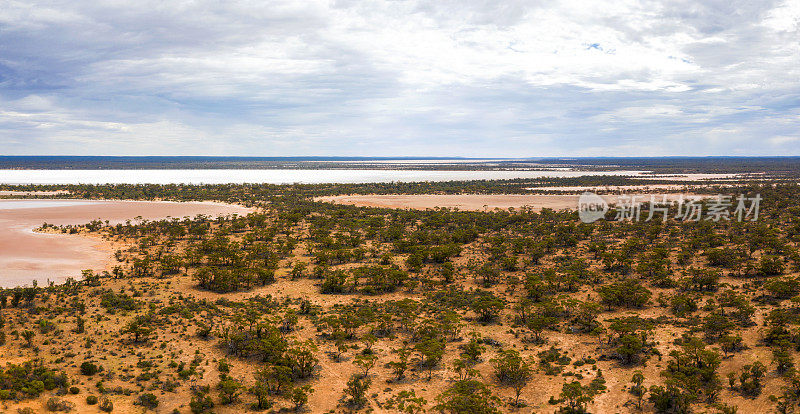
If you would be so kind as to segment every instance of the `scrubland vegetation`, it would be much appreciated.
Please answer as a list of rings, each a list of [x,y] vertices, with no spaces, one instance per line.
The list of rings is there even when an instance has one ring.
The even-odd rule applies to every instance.
[[[465,212],[440,209],[413,211],[357,207],[312,202],[313,195],[361,191],[429,193],[455,191],[496,192],[519,185],[507,182],[302,186],[65,186],[74,197],[230,201],[258,207],[258,212],[243,216],[129,222],[112,226],[99,220],[82,226],[43,226],[42,231],[79,233],[104,238],[115,246],[117,263],[105,270],[86,271],[83,279],[56,286],[19,287],[0,291],[0,348],[6,365],[0,369],[0,401],[9,410],[105,412],[400,412],[404,413],[591,412],[793,412],[800,409],[800,373],[795,365],[800,344],[800,227],[799,186],[755,183],[725,190],[726,194],[762,194],[759,221],[654,221],[581,223],[574,211],[528,211]],[[575,180],[551,180],[560,186]]]

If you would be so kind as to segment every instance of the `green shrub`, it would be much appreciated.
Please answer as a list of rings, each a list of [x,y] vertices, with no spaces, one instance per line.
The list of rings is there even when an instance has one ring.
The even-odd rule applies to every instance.
[[[112,412],[114,407],[113,403],[106,397],[104,395],[99,401],[99,403],[98,408],[103,411],[106,412]]]
[[[190,403],[190,408],[193,414],[200,414],[208,412],[215,406],[210,396],[204,393],[200,393],[193,396]]]
[[[117,310],[121,310],[130,311],[138,309],[141,303],[137,300],[124,293],[116,294],[112,291],[108,291],[102,295],[101,304],[108,312],[113,314]]]
[[[18,400],[38,397],[43,391],[68,386],[67,376],[63,373],[58,373],[37,363],[31,362],[27,362],[20,365],[12,364],[8,364],[5,370],[0,369],[0,399],[4,400],[13,399]]]
[[[57,412],[59,411],[64,412],[70,412],[74,407],[74,403],[67,401],[58,399],[57,397],[52,397],[46,401],[46,407],[48,411]]]
[[[151,393],[145,393],[138,396],[136,404],[149,409],[155,409],[159,404],[158,397]]]
[[[81,374],[88,376],[91,376],[95,375],[98,371],[98,367],[93,363],[86,361],[81,364],[80,368]]]

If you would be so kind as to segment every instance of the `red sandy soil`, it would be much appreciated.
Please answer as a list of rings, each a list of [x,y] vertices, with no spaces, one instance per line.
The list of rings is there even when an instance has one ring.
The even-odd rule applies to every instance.
[[[36,233],[32,230],[45,223],[62,225],[87,223],[95,219],[108,220],[113,223],[124,222],[139,216],[147,220],[189,216],[201,214],[212,216],[232,214],[245,214],[252,210],[238,206],[207,202],[178,203],[174,202],[110,201],[66,200],[55,202],[51,200],[0,200],[0,286],[8,287],[29,284],[35,279],[41,286],[49,281],[62,282],[68,277],[79,278],[82,269],[103,270],[112,260],[112,250],[109,244],[99,239],[77,235]]]

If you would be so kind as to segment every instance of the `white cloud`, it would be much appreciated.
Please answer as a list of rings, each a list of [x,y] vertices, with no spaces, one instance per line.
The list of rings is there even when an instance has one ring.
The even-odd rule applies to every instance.
[[[800,137],[796,136],[776,136],[771,138],[770,139],[769,137],[768,142],[773,145],[778,146],[784,145],[788,143],[792,143],[800,141]]]
[[[546,2],[510,1],[500,4],[482,1],[339,1],[197,2],[24,2],[0,0],[0,109],[0,151],[7,153],[214,153],[248,155],[460,155],[493,156],[600,154],[606,149],[614,155],[669,154],[690,151],[706,154],[766,151],[745,142],[778,140],[785,152],[800,153],[800,142],[780,140],[796,134],[800,70],[800,8],[796,2],[634,0],[585,2],[581,0]],[[693,139],[693,149],[662,144]]]

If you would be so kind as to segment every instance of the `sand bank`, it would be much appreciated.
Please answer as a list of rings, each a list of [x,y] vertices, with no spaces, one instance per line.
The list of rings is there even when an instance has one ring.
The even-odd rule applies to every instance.
[[[535,191],[557,191],[566,192],[589,191],[635,191],[658,190],[678,190],[695,187],[701,187],[696,185],[658,184],[654,184],[650,185],[633,185],[601,186],[563,186],[541,187],[530,187],[525,189]]]
[[[76,235],[34,233],[33,229],[45,222],[58,225],[81,224],[97,219],[118,223],[138,217],[150,220],[174,217],[194,216],[200,214],[212,216],[232,214],[245,214],[252,210],[243,207],[211,202],[193,202],[187,203],[165,202],[70,200],[0,200],[0,286],[7,287],[29,284],[36,279],[42,286],[49,280],[61,283],[69,277],[77,278],[83,269],[103,270],[113,263],[112,250],[108,244],[96,238]]]
[[[546,208],[557,210],[568,209],[577,209],[579,194],[533,195],[429,195],[351,195],[316,197],[316,201],[372,207],[411,209],[423,209],[439,207],[450,208],[456,208],[460,210],[487,210],[529,207],[536,211]],[[652,194],[657,201],[666,195],[668,200],[676,200],[681,196],[677,194]],[[607,195],[603,198],[609,203],[615,203],[619,200],[617,195]],[[651,194],[645,194],[640,194],[638,200],[644,202],[650,200]]]
[[[60,195],[69,194],[69,191],[64,190],[46,191],[18,191],[4,190],[0,190],[0,196],[43,196]]]
[[[650,176],[646,176],[636,177],[637,179],[654,180],[690,181],[717,180],[728,180],[742,177],[742,174],[720,173],[690,173],[688,174],[658,174]]]

